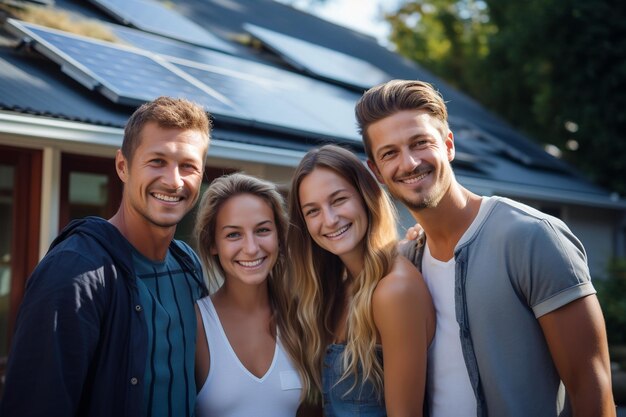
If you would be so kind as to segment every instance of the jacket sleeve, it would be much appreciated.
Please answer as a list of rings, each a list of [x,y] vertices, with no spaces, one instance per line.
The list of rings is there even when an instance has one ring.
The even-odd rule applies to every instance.
[[[100,335],[100,326],[103,309],[104,268],[96,266],[76,251],[58,251],[45,257],[28,280],[24,297],[18,315],[7,366],[5,389],[0,408],[0,416],[71,416],[76,414],[82,395],[90,390],[87,377]]]

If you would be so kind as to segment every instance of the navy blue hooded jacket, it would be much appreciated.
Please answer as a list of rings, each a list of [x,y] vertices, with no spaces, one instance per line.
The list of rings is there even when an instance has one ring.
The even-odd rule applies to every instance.
[[[0,416],[138,416],[142,414],[144,388],[142,384],[147,356],[147,325],[140,302],[133,266],[131,245],[112,224],[102,218],[88,217],[70,223],[53,242],[47,254],[28,279],[24,298],[19,311],[7,367],[5,391],[0,406]],[[207,294],[201,275],[189,253],[191,249],[182,242],[172,241],[169,248],[183,268],[188,271]]]

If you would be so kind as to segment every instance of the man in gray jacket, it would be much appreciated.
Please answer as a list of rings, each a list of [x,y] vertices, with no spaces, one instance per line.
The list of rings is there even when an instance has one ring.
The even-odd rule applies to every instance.
[[[481,197],[462,187],[456,180],[450,164],[455,155],[454,137],[448,126],[446,106],[440,94],[429,84],[417,81],[394,80],[367,91],[356,106],[356,114],[368,157],[368,165],[377,178],[395,198],[404,203],[423,228],[423,236],[401,248],[422,272],[433,297],[437,316],[436,336],[429,350],[427,408],[432,417],[453,416],[615,416],[615,408],[611,391],[610,365],[603,317],[590,279],[584,248],[563,222],[520,203],[502,197]]]

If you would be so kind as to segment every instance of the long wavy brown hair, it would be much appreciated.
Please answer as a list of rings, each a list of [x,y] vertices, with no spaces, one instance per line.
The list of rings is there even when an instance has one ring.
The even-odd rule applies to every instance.
[[[349,301],[347,323],[347,342],[344,357],[344,378],[351,374],[357,376],[360,366],[363,380],[370,379],[380,395],[383,391],[383,369],[376,356],[377,333],[371,306],[372,295],[380,279],[389,273],[397,255],[396,248],[397,237],[395,209],[384,191],[357,157],[349,150],[333,145],[327,145],[309,151],[301,161],[293,176],[288,203],[290,222],[288,233],[289,264],[293,295],[296,301],[290,305],[289,316],[297,325],[287,341],[300,356],[298,361],[303,364],[307,372],[304,387],[306,398],[312,401],[318,401],[321,393],[321,368],[326,345],[331,342],[333,330],[337,327],[336,318],[340,314],[346,296]],[[299,193],[302,180],[317,168],[327,168],[348,181],[361,195],[368,220],[368,227],[364,239],[364,267],[349,289],[344,278],[346,269],[338,256],[319,247],[313,240],[308,232],[300,204]]]
[[[276,336],[276,332],[287,354],[292,360],[303,382],[308,378],[305,366],[301,360],[300,346],[291,342],[296,332],[293,328],[294,324],[288,318],[288,308],[292,299],[290,286],[286,272],[286,236],[288,223],[284,200],[274,184],[251,176],[239,173],[235,173],[215,179],[204,193],[200,202],[194,229],[194,235],[197,245],[199,256],[202,262],[209,289],[213,292],[220,288],[224,280],[224,272],[217,255],[211,254],[211,250],[215,245],[216,227],[217,217],[220,209],[226,201],[235,196],[243,194],[249,194],[261,198],[271,207],[277,231],[279,247],[279,254],[267,280],[270,305],[272,313],[272,318],[270,322],[270,332]],[[290,343],[285,343],[286,338]]]

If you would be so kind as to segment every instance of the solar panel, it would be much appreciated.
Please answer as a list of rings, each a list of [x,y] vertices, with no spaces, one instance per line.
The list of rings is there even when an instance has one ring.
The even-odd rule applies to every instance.
[[[187,98],[201,104],[214,115],[225,116],[234,122],[302,134],[309,133],[325,137],[341,138],[353,141],[360,141],[355,126],[353,109],[359,95],[321,82],[272,67],[215,52],[204,50],[203,57],[214,65],[203,64],[172,57],[164,57],[127,46],[112,44],[9,19],[8,27],[19,36],[25,36],[34,40],[34,47],[43,54],[60,65],[63,71],[91,90],[97,90],[116,103],[132,105],[138,105],[162,95]]]
[[[122,26],[113,24],[106,25],[116,37],[123,42],[136,47],[140,49],[163,55],[176,57],[202,63],[208,63],[213,60],[213,56],[225,55],[211,50],[194,46],[186,43],[161,36]]]
[[[527,149],[520,149],[512,143],[511,132],[503,129],[492,131],[487,126],[468,122],[466,119],[451,116],[450,121],[453,126],[456,135],[461,137],[464,140],[459,141],[468,153],[481,156],[495,156],[499,158],[506,158],[516,163],[531,167],[557,171],[563,171],[567,172],[567,168],[559,161],[549,156],[548,154],[544,155],[540,151],[533,149],[529,145],[525,145]],[[496,127],[488,126],[494,129]]]
[[[184,16],[156,1],[148,0],[89,0],[123,24],[129,25],[148,32],[154,33],[183,41],[188,43],[231,53],[236,53],[234,47],[230,45]]]
[[[243,26],[251,35],[258,39],[265,45],[280,56],[289,64],[296,68],[313,76],[345,85],[361,88],[368,88],[389,80],[390,76],[378,68],[367,62],[349,55],[280,33],[251,24],[247,23]]]
[[[243,72],[265,76],[271,76],[275,75],[274,68],[267,65],[244,59],[234,56],[195,46],[171,39],[137,30],[117,25],[111,24],[107,26],[117,38],[126,43],[140,49],[169,57],[174,57],[198,63],[233,69],[238,69]],[[292,74],[285,71],[283,72],[287,74]]]
[[[195,78],[217,90],[221,94],[229,98],[235,105],[254,120],[255,124],[265,127],[282,127],[292,130],[318,133],[325,136],[342,138],[357,141],[361,140],[356,131],[354,120],[354,107],[357,97],[349,98],[334,97],[308,88],[312,85],[287,82],[280,78],[281,70],[276,70],[275,74],[278,78],[266,78],[223,68],[213,67],[175,60],[175,65]]]
[[[326,90],[320,86],[320,82],[312,83],[297,83],[299,84],[285,83],[282,85],[275,85],[274,94],[295,106],[300,106],[313,114],[318,118],[333,128],[334,136],[349,139],[357,142],[361,142],[361,137],[358,133],[356,120],[354,110],[355,105],[360,95],[350,93],[340,94]]]
[[[308,77],[264,64],[196,47],[172,40],[112,24],[111,29],[117,37],[141,49],[164,55],[170,61],[176,64],[180,64],[180,68],[219,91],[225,96],[236,102],[233,96],[240,97],[241,107],[251,109],[254,120],[316,132],[322,131],[333,136],[359,141],[354,114],[354,106],[360,95]],[[258,85],[242,94],[237,93],[233,86],[237,79],[255,82]],[[218,82],[216,73],[228,74],[230,79]],[[294,108],[300,108],[299,114],[291,118],[286,117],[289,112],[295,112]],[[314,122],[303,120],[302,113],[307,113]],[[283,102],[291,103],[286,110],[282,113]],[[258,114],[253,109],[257,105],[253,103],[264,103],[259,108]],[[333,127],[331,132],[321,126]],[[272,109],[266,103],[271,103],[276,108]],[[239,85],[247,84],[245,81],[238,81]]]
[[[7,19],[7,27],[19,36],[25,36],[35,41],[35,48],[50,59],[59,64],[64,72],[89,89],[99,91],[109,99],[120,104],[138,105],[162,95],[187,98],[205,106],[210,112],[235,117],[241,116],[225,98],[165,61],[133,49],[66,33],[11,19]]]

